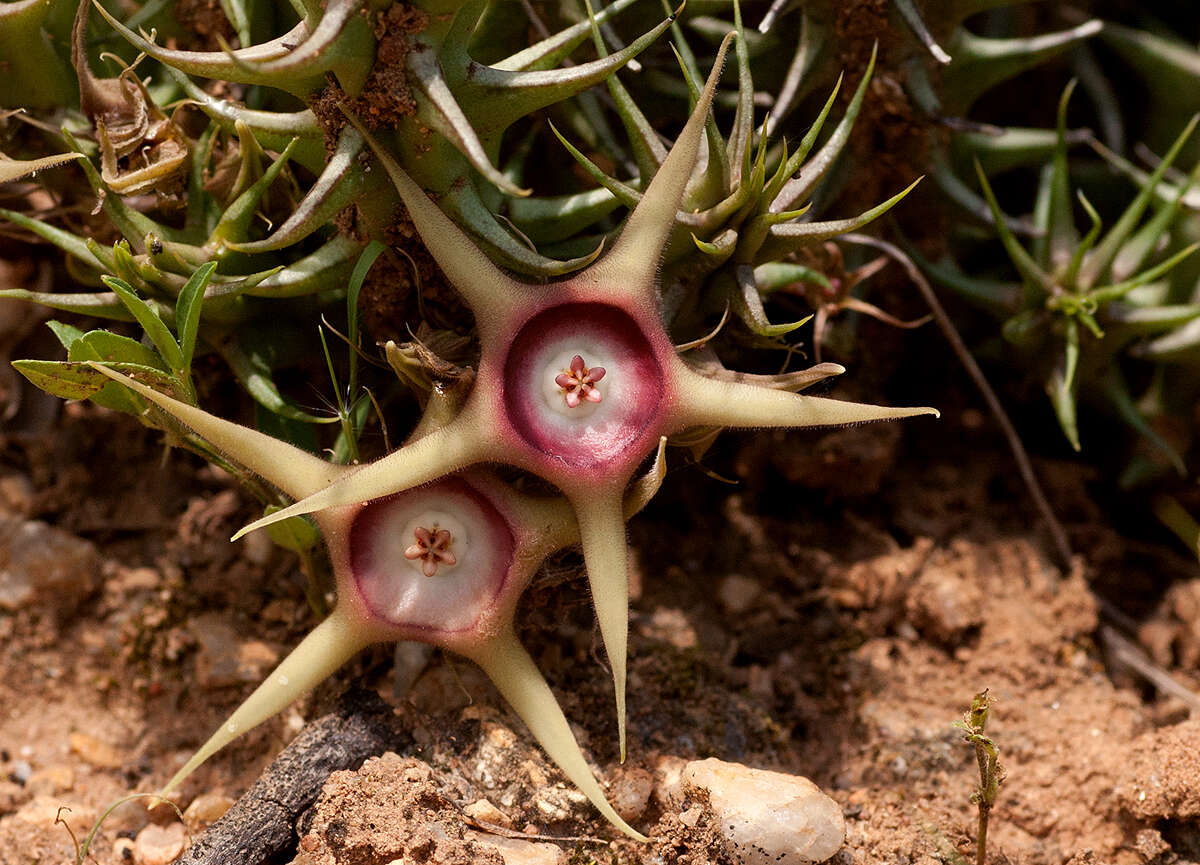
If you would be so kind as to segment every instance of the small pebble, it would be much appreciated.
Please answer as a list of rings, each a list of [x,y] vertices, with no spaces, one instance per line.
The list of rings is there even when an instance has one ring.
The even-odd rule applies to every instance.
[[[700,806],[696,805],[680,813],[679,818],[680,822],[689,828],[694,828],[697,824],[704,810]]]
[[[507,727],[500,724],[485,724],[485,735],[487,744],[497,748],[509,749],[515,747],[518,741],[517,737],[513,731]]]
[[[60,797],[52,796],[37,796],[18,810],[15,815],[16,819],[22,820],[35,826],[52,831],[62,831],[62,827],[55,825],[61,818],[79,838],[91,829],[98,815],[96,809],[75,802],[65,801]]]
[[[22,760],[18,760],[12,764],[8,779],[20,785],[24,785],[29,781],[33,774],[33,770],[31,765],[28,761]]]
[[[800,865],[824,861],[834,855],[844,842],[845,826],[841,808],[808,779],[776,772],[755,769],[711,758],[688,763],[680,778],[685,792],[699,796],[706,794],[718,828],[725,840],[730,854],[742,865]]]
[[[463,809],[465,814],[472,819],[481,822],[511,828],[512,824],[511,818],[487,799],[480,799],[469,804]]]
[[[534,842],[521,839],[504,837],[472,831],[468,831],[464,836],[496,850],[504,860],[505,865],[565,865],[567,858],[565,852],[555,844],[544,842]]]
[[[34,487],[29,478],[23,475],[9,474],[0,477],[0,510],[23,517],[28,517],[33,510]]]
[[[151,824],[145,827],[137,836],[134,849],[134,858],[137,865],[167,865],[172,862],[183,852],[185,837],[184,826],[177,822],[166,826]]]
[[[621,817],[629,822],[638,820],[645,811],[654,788],[654,776],[645,769],[631,767],[620,771],[609,785],[609,799],[614,808]]]
[[[655,787],[653,793],[654,801],[664,810],[672,810],[685,800],[681,784],[681,774],[688,762],[676,755],[661,755],[656,761],[654,769]]]
[[[921,572],[906,599],[907,620],[922,635],[948,646],[954,646],[961,642],[968,631],[982,625],[985,597],[977,582],[956,568],[935,558]]]
[[[62,765],[55,765],[30,773],[25,784],[33,795],[57,795],[72,790],[75,783],[75,777],[74,772],[70,766]]]
[[[69,735],[69,742],[70,750],[86,762],[100,768],[121,768],[125,762],[124,755],[114,746],[86,733],[74,732]]]
[[[99,553],[91,542],[40,521],[28,521],[0,513],[0,609],[14,611],[33,606],[53,608],[60,622],[68,618],[95,589],[100,571]]]
[[[184,823],[190,831],[194,832],[215,822],[234,804],[234,800],[227,796],[215,793],[205,793],[196,797],[189,805],[183,815]]]
[[[120,863],[130,863],[134,862],[134,856],[135,844],[133,840],[129,838],[121,837],[115,840],[113,846],[113,861]]]
[[[649,621],[643,621],[639,626],[640,633],[649,638],[663,641],[679,649],[694,649],[699,643],[698,635],[683,610],[677,608],[659,607],[651,615]]]
[[[733,615],[742,614],[752,607],[761,593],[761,588],[758,582],[740,574],[731,574],[723,579],[718,586],[717,593],[718,600],[726,612]]]
[[[218,688],[240,683],[261,681],[279,660],[278,652],[262,641],[243,641],[233,625],[223,616],[212,612],[197,616],[189,622],[188,628],[199,645],[194,678],[196,684],[203,688]]]

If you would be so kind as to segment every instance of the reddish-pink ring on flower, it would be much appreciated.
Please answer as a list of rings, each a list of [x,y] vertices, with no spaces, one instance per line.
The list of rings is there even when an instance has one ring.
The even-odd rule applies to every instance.
[[[472,628],[497,597],[513,564],[515,541],[509,522],[485,494],[458,479],[451,479],[367,503],[354,517],[349,530],[350,567],[355,586],[370,613],[385,624],[421,632],[457,632]]]
[[[537,450],[574,466],[598,467],[624,457],[630,445],[640,438],[658,415],[663,401],[664,373],[653,348],[636,321],[622,309],[602,303],[567,303],[540,311],[523,324],[514,338],[504,363],[504,405],[510,423],[525,442]],[[603,378],[603,396],[594,386]]]

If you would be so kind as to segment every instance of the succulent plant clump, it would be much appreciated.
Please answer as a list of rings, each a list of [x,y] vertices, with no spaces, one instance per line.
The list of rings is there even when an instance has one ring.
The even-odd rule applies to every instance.
[[[473,385],[460,408],[443,413],[428,407],[429,422],[413,440],[372,464],[338,466],[180,401],[99,362],[89,367],[128,387],[201,437],[228,460],[266,479],[296,501],[241,530],[240,534],[312,513],[326,539],[338,584],[339,606],[184,768],[176,782],[229,739],[268,716],[333,670],[369,641],[416,638],[463,654],[481,664],[565,772],[617,826],[636,836],[610,809],[582,761],[548,690],[515,639],[511,622],[516,600],[546,552],[580,539],[599,625],[612,666],[621,750],[623,756],[628,598],[624,523],[648,496],[645,482],[630,485],[638,468],[669,435],[700,427],[816,427],[934,414],[934,409],[887,408],[801,395],[708,375],[686,364],[669,338],[661,315],[658,268],[696,157],[730,35],[682,133],[647,187],[612,249],[574,276],[548,285],[529,285],[500,270],[385,152],[378,153],[428,248],[475,312],[482,349]],[[562,492],[566,502],[533,503],[482,469],[493,462],[536,474]],[[841,371],[826,364],[813,380]]]

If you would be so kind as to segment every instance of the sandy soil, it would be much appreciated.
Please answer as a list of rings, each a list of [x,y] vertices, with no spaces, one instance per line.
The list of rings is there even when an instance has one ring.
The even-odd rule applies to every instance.
[[[525,602],[523,639],[545,671],[615,802],[653,840],[646,846],[619,838],[548,763],[481,674],[465,662],[436,656],[406,695],[394,696],[391,651],[369,651],[295,707],[220,753],[187,783],[178,799],[191,838],[249,786],[269,759],[353,680],[379,690],[413,733],[414,748],[333,777],[296,832],[295,862],[499,861],[501,843],[547,862],[728,863],[708,813],[679,798],[672,781],[684,761],[709,756],[809,776],[843,806],[848,837],[837,863],[956,863],[973,856],[975,757],[952,724],[984,687],[997,699],[989,728],[1008,774],[991,820],[990,862],[1182,863],[1200,860],[1200,721],[1105,654],[1096,586],[1141,626],[1126,635],[1193,689],[1200,605],[1195,565],[1163,548],[1123,541],[1083,505],[1083,479],[1073,466],[1042,464],[1074,538],[1088,548],[1066,572],[1052,561],[1006,460],[977,417],[948,415],[936,434],[880,426],[833,433],[727,437],[709,459],[711,467],[744,480],[731,488],[691,467],[676,467],[661,495],[630,529],[635,558],[628,763],[618,766],[608,684],[576,554],[551,562]],[[0,580],[9,608],[0,614],[0,863],[70,862],[74,856],[68,825],[80,839],[108,804],[129,792],[155,790],[313,623],[296,560],[260,541],[226,542],[254,510],[227,478],[176,451],[164,456],[156,435],[97,408],[68,406],[55,435],[8,434],[0,451],[0,558],[22,556],[38,580],[24,596]],[[91,848],[97,862],[154,861],[175,851],[184,835],[173,812],[137,800],[110,814]],[[805,491],[833,474],[855,481],[845,490]],[[509,827],[502,835],[542,841],[536,849],[484,830],[489,822]],[[1122,580],[1132,588],[1125,603],[1108,590]]]

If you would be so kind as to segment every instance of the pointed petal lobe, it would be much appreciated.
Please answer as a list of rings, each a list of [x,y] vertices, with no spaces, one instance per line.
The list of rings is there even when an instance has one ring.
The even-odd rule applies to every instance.
[[[641,841],[648,840],[620,818],[609,803],[581,753],[578,744],[556,699],[537,667],[509,630],[493,640],[473,658],[492,680],[500,692],[526,724],[544,750],[566,775],[610,822],[628,836]]]
[[[390,155],[359,123],[357,119],[346,114],[375,152],[402,198],[417,229],[430,252],[451,282],[464,296],[474,311],[481,330],[519,299],[525,296],[527,288],[504,273],[435,205]]]
[[[345,467],[330,463],[291,445],[265,434],[219,418],[200,409],[169,397],[125,375],[93,362],[90,366],[135,391],[193,430],[234,461],[260,475],[294,497],[310,495],[330,484],[346,471]]]
[[[642,291],[653,283],[660,257],[675,223],[674,216],[696,162],[701,138],[729,44],[733,36],[730,32],[721,44],[713,69],[692,115],[645,192],[640,203],[629,217],[613,250],[598,266],[608,273],[613,285],[628,285]]]
[[[312,513],[332,507],[367,501],[415,487],[482,459],[487,446],[469,419],[464,423],[460,414],[459,419],[396,451],[381,459],[346,472],[340,479],[288,507],[263,517],[241,529],[233,536],[235,540],[250,532],[294,516]]]
[[[622,762],[626,752],[626,681],[628,626],[628,589],[627,556],[622,496],[572,496],[579,523],[582,546],[596,616],[612,670],[617,714],[619,748]]]
[[[741,383],[711,379],[684,368],[681,372],[680,389],[682,396],[677,412],[678,427],[703,426],[792,428],[829,427],[926,415],[939,416],[938,410],[927,407],[910,408],[869,405],[790,393]]]
[[[191,773],[211,756],[237,737],[278,713],[329,676],[360,650],[371,642],[349,614],[336,611],[313,630],[238,708],[176,774],[160,792],[164,796],[179,786]]]

